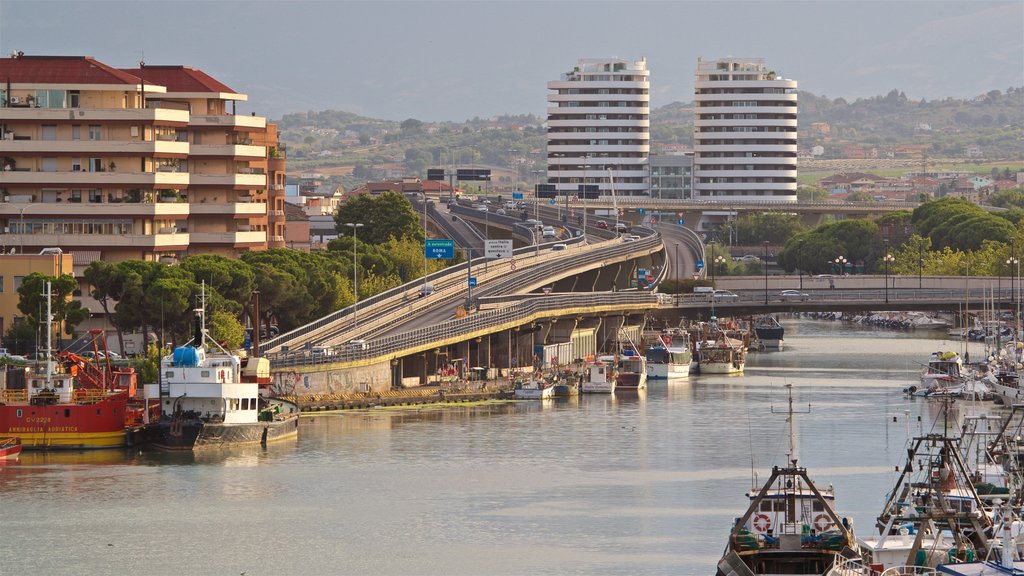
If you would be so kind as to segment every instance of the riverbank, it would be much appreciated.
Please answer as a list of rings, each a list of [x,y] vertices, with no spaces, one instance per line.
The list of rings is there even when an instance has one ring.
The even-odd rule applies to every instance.
[[[313,412],[364,409],[368,408],[443,403],[461,403],[500,399],[510,399],[512,395],[512,385],[505,380],[462,383],[457,385],[429,386],[393,390],[381,392],[373,391],[361,393],[319,394],[282,397],[298,406],[301,412]]]

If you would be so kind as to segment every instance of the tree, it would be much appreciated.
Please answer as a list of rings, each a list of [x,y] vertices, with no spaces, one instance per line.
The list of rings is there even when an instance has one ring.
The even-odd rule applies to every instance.
[[[401,122],[400,126],[403,136],[411,136],[420,134],[423,130],[423,122],[415,119],[410,118]]]
[[[798,202],[824,202],[829,200],[830,196],[829,192],[823,188],[815,186],[799,186],[796,192]]]
[[[90,286],[90,296],[97,300],[103,310],[104,316],[115,328],[120,350],[125,350],[123,333],[125,327],[118,320],[112,309],[122,297],[122,293],[125,283],[119,267],[113,264],[98,260],[93,262],[84,270],[83,275]]]
[[[186,257],[181,263],[181,268],[190,272],[196,284],[204,282],[213,293],[211,299],[216,309],[225,309],[237,315],[248,308],[255,284],[255,276],[250,266],[244,261],[213,254],[203,254]]]
[[[242,345],[245,334],[245,329],[235,316],[225,311],[218,311],[213,313],[210,319],[210,336],[219,343],[226,349],[237,349]]]
[[[72,299],[72,293],[78,289],[78,283],[71,274],[64,274],[58,277],[49,276],[39,273],[32,273],[24,277],[18,289],[19,297],[18,309],[24,314],[27,322],[34,326],[42,323],[46,318],[47,303],[46,282],[51,283],[49,304],[53,322],[64,325],[64,332],[68,335],[74,335],[74,328],[89,316],[89,311],[81,305],[81,301]]]
[[[751,214],[740,217],[736,223],[737,235],[737,242],[742,245],[755,245],[767,240],[773,244],[782,244],[789,238],[801,232],[804,228],[798,214],[788,213],[765,212]]]
[[[357,233],[360,240],[371,244],[383,244],[390,238],[410,238],[422,242],[423,232],[417,212],[413,209],[411,203],[403,196],[394,192],[388,191],[374,197],[367,194],[358,195],[350,198],[340,206],[334,217],[337,231],[343,235],[352,235],[352,228],[345,223],[363,223],[364,225]]]

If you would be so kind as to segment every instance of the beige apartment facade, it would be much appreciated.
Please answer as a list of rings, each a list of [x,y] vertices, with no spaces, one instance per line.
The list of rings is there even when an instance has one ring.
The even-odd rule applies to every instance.
[[[73,254],[76,277],[92,260],[144,259],[173,263],[190,254],[211,253],[234,257],[244,251],[284,245],[284,154],[278,145],[276,127],[261,116],[236,114],[236,105],[248,99],[198,69],[182,66],[147,66],[123,71],[88,57],[18,56],[0,60],[0,241],[9,253],[32,254],[51,246]]]

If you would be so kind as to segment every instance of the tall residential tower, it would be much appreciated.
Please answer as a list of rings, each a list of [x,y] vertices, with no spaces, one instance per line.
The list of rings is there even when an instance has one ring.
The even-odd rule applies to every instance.
[[[783,77],[767,67],[762,59],[731,57],[710,61],[698,58],[695,87],[694,158],[694,199],[742,202],[795,202],[797,183],[797,82]]]
[[[648,194],[649,116],[649,74],[645,59],[631,61],[615,58],[581,59],[573,70],[563,75],[560,80],[548,82],[548,102],[547,179],[560,193],[576,194],[581,184],[598,185],[600,195],[611,195],[612,185],[618,195],[644,195]]]

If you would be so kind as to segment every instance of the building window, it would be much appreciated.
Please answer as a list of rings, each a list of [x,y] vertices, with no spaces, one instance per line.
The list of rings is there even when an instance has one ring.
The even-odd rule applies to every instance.
[[[81,158],[72,158],[71,163],[71,170],[74,172],[78,172],[82,170],[82,162]]]
[[[76,90],[68,92],[68,107],[73,108],[80,108],[80,92]]]
[[[14,276],[13,279],[13,288],[16,292],[21,285],[24,278],[24,276]]]
[[[0,276],[0,293],[4,293],[4,282],[5,278],[4,276]],[[0,321],[2,321],[2,318],[0,318]]]
[[[81,140],[81,125],[72,125],[72,140]]]
[[[41,139],[45,141],[55,141],[56,139],[57,129],[56,125],[47,125],[43,124],[41,134]]]
[[[101,140],[100,125],[89,125],[89,140]]]

